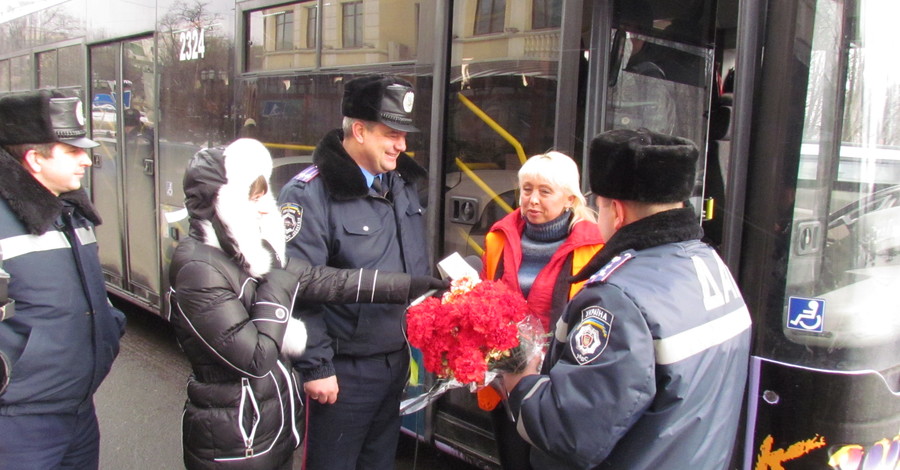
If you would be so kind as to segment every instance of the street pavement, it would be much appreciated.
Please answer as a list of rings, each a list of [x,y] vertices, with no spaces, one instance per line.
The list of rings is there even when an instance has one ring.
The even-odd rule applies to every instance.
[[[130,305],[113,301],[127,314],[128,322],[118,357],[109,375],[95,396],[101,435],[100,470],[120,470],[183,469],[180,426],[182,411],[186,396],[185,385],[190,372],[189,363],[175,341],[171,326],[161,318]],[[467,470],[475,468],[454,457],[435,451],[433,447],[418,443],[402,435],[397,460],[397,470]],[[300,452],[296,452],[294,470],[300,470]]]

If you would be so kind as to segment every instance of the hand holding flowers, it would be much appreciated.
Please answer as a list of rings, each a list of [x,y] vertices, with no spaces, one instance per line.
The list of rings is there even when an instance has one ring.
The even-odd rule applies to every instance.
[[[472,391],[491,382],[499,370],[514,373],[522,372],[527,364],[540,356],[543,347],[544,337],[539,320],[529,316],[526,302],[520,293],[497,281],[480,281],[467,276],[453,281],[449,291],[440,298],[430,298],[409,309],[407,314],[408,338],[411,345],[421,350],[425,369],[445,380],[423,398],[418,397],[420,408],[450,388],[468,385]]]

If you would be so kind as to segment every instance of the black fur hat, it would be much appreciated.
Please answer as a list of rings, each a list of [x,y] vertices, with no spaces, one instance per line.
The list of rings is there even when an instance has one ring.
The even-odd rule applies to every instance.
[[[82,148],[91,148],[100,145],[87,138],[84,126],[84,116],[81,100],[75,97],[68,98],[46,90],[40,90],[10,95],[0,98],[0,145],[33,144],[60,142]]]
[[[411,84],[405,80],[389,76],[371,75],[352,79],[345,84],[342,105],[342,116],[369,121],[380,122],[396,130],[407,132],[416,132],[420,131],[413,125],[412,115],[414,104],[415,94]]]
[[[688,139],[657,133],[643,128],[638,130],[618,129],[599,134],[591,141],[589,168],[590,187],[594,194],[611,199],[656,203],[680,202],[688,199],[694,187],[697,161],[699,154],[697,147]]]

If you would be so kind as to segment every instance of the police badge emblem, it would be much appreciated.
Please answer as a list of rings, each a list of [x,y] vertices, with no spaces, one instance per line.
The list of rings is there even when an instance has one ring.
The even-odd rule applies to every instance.
[[[414,99],[415,97],[413,92],[409,90],[404,96],[402,102],[403,108],[405,113],[411,113],[413,109],[414,103]]]
[[[303,210],[301,206],[293,203],[286,203],[281,206],[281,212],[284,224],[285,234],[285,241],[288,242],[292,240],[299,232],[301,227]]]
[[[575,327],[570,343],[571,354],[580,366],[590,363],[600,356],[605,349],[609,341],[614,315],[602,307],[592,306],[582,310],[582,321]]]

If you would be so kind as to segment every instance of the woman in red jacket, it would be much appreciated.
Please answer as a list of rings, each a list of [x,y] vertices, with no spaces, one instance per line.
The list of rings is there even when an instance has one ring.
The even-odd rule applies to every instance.
[[[584,282],[571,284],[567,278],[577,273],[603,246],[604,241],[596,224],[596,215],[588,206],[580,188],[579,170],[571,158],[559,152],[553,151],[530,157],[518,172],[519,208],[494,224],[485,239],[484,266],[483,279],[500,280],[515,289],[520,290],[528,302],[530,313],[540,319],[546,332],[552,332],[556,322],[569,299],[580,290]],[[493,409],[492,415],[501,463],[505,469],[528,469],[528,445],[518,435],[502,408]]]

